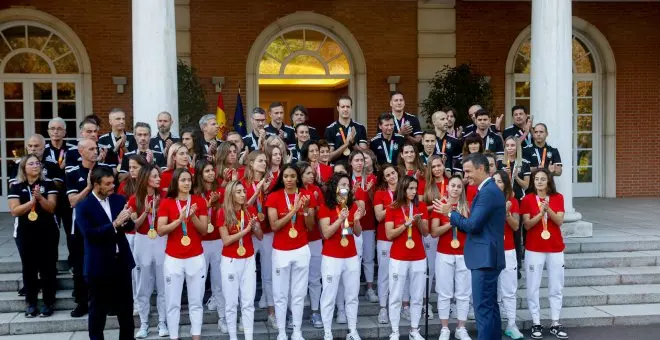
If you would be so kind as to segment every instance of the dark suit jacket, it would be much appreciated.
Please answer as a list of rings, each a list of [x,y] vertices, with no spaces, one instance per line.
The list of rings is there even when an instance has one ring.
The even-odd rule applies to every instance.
[[[116,231],[100,203],[91,192],[85,199],[76,206],[76,223],[84,238],[84,259],[83,272],[84,276],[95,277],[112,276],[115,258],[118,246],[120,259],[126,265],[126,270],[130,270],[136,266],[124,232],[131,230],[135,227],[131,220],[124,226]],[[110,203],[112,219],[115,219],[123,208],[126,202],[124,196],[113,194],[108,197]]]
[[[479,269],[484,268],[501,269],[505,268],[504,245],[504,226],[506,211],[505,197],[492,178],[489,178],[476,195],[472,203],[469,218],[465,218],[458,213],[451,213],[451,224],[467,234],[464,250],[464,259],[468,269]]]

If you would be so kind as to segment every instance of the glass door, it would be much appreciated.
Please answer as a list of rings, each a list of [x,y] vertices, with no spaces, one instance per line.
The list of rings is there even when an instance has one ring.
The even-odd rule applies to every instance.
[[[574,79],[573,92],[573,125],[574,129],[573,134],[573,153],[572,151],[573,163],[572,175],[573,183],[573,195],[576,197],[592,197],[600,195],[600,175],[602,171],[600,159],[600,139],[598,105],[597,91],[595,91],[595,80],[593,76],[578,76],[576,75]]]

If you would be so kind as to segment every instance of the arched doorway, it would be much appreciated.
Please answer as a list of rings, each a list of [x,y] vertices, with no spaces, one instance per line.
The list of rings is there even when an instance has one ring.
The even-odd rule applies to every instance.
[[[324,129],[335,117],[336,98],[346,93],[353,98],[353,118],[366,123],[366,65],[359,45],[348,29],[334,19],[312,12],[297,12],[279,19],[264,30],[255,41],[248,56],[247,65],[247,101],[249,110],[257,105],[266,108],[272,100],[284,103],[287,121],[289,110],[297,104],[304,104],[310,112],[310,122],[322,134]]]
[[[71,39],[72,31],[60,21],[45,13],[27,9],[11,9],[0,12],[0,87],[4,91],[0,97],[0,168],[2,193],[0,201],[0,209],[6,209],[6,199],[8,191],[8,175],[16,165],[14,161],[24,154],[26,138],[35,133],[41,134],[48,139],[47,122],[54,117],[60,117],[66,121],[67,139],[75,140],[77,136],[77,124],[91,106],[91,79],[89,79],[89,60],[84,50],[80,50],[81,43],[77,38]]]
[[[571,156],[573,160],[572,178],[573,182],[573,196],[578,197],[608,196],[613,198],[616,194],[614,145],[615,99],[614,86],[614,61],[612,52],[604,37],[591,25],[578,18],[574,18],[574,29],[572,39],[573,75],[573,147]],[[529,26],[518,37],[512,47],[507,62],[506,106],[521,105],[530,108],[531,30]],[[507,124],[510,124],[511,117],[507,114]],[[567,157],[566,152],[561,150],[563,157]]]

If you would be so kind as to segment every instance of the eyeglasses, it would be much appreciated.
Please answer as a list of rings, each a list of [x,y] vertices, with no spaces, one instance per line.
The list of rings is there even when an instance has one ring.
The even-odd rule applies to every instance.
[[[26,163],[26,166],[32,167],[36,167],[41,166],[41,162],[37,161],[32,161],[34,162],[30,162]]]

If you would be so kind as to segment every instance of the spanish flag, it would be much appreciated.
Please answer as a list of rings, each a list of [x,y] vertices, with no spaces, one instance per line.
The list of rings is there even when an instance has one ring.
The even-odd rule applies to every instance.
[[[219,128],[217,137],[222,140],[224,140],[228,131],[227,128],[227,124],[226,115],[224,109],[224,104],[222,92],[218,93],[218,98],[216,112],[216,120]]]

